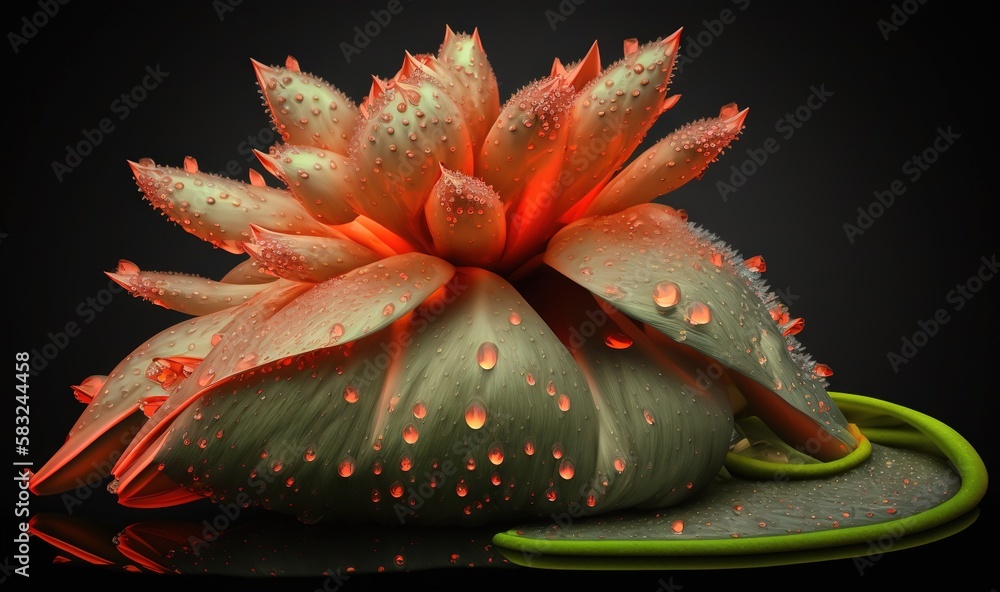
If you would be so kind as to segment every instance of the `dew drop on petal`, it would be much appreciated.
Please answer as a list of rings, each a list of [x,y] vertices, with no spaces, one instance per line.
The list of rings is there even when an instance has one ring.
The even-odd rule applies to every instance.
[[[490,448],[488,452],[488,458],[491,463],[495,465],[499,465],[503,463],[504,457],[504,453],[502,447],[499,443],[494,443]]]
[[[546,499],[551,502],[555,502],[558,496],[557,491],[553,488],[549,488],[546,492]]]
[[[477,401],[470,403],[465,412],[465,419],[468,426],[473,429],[476,430],[480,429],[486,423],[487,413],[485,407]]]
[[[349,456],[340,461],[338,468],[338,473],[340,476],[345,478],[351,476],[353,473],[355,468],[354,459]]]
[[[562,461],[559,466],[558,470],[560,477],[566,480],[572,479],[575,473],[575,469],[574,465],[571,461],[567,459]]]
[[[701,325],[709,323],[711,320],[711,310],[707,305],[699,301],[692,301],[687,308],[686,315],[688,322],[692,325]]]
[[[344,335],[345,330],[344,326],[340,323],[336,323],[331,326],[330,331],[330,336],[331,340],[335,342]]]
[[[643,410],[643,415],[645,420],[649,425],[653,425],[655,423],[655,419],[651,411],[647,409]]]
[[[316,457],[316,453],[314,449],[310,448],[304,452],[303,458],[306,462],[310,462],[314,461]]]
[[[402,496],[404,492],[404,488],[401,482],[395,480],[390,486],[390,495],[395,498],[398,498]]]
[[[622,473],[626,468],[626,464],[623,458],[617,456],[614,460],[614,467],[617,472]]]
[[[498,350],[496,345],[491,342],[484,342],[479,346],[477,353],[477,361],[481,368],[488,370],[492,369],[496,365],[498,358]]]
[[[404,429],[402,433],[404,441],[408,444],[413,444],[417,441],[419,437],[419,433],[416,427],[409,423]]]
[[[532,373],[527,373],[526,376],[526,381],[529,386],[534,386],[536,383],[535,379]]]
[[[389,316],[393,314],[395,310],[395,308],[394,304],[390,303],[386,304],[382,311],[383,316]]]
[[[521,324],[522,320],[519,314],[515,312],[511,312],[508,317],[510,324],[516,326]]]
[[[671,530],[675,533],[679,534],[683,532],[685,526],[683,520],[674,520],[671,526]]]
[[[629,336],[623,333],[611,333],[605,337],[604,341],[607,346],[613,349],[626,349],[633,344],[633,339]]]
[[[529,439],[525,441],[524,447],[524,451],[526,455],[530,456],[534,454],[535,450],[535,444],[533,439],[529,438]]]
[[[556,393],[556,387],[553,381],[550,380],[547,384],[546,387],[546,391],[549,396],[554,396]]]
[[[464,479],[460,479],[457,483],[455,488],[456,494],[460,497],[465,497],[468,493],[468,487]]]
[[[356,403],[359,399],[358,393],[355,387],[351,386],[347,386],[343,392],[343,399],[349,403]]]
[[[654,288],[652,296],[654,303],[659,310],[666,310],[676,305],[680,299],[680,288],[676,283],[668,281],[664,281],[657,284]]]
[[[552,448],[552,454],[553,458],[557,459],[561,459],[563,455],[563,450],[560,444],[555,444]]]
[[[417,402],[413,407],[412,412],[415,418],[422,419],[426,417],[426,411],[427,413],[426,405],[422,402]]]
[[[571,405],[570,404],[570,400],[567,394],[560,394],[557,399],[557,405],[560,410],[565,412],[569,410]]]

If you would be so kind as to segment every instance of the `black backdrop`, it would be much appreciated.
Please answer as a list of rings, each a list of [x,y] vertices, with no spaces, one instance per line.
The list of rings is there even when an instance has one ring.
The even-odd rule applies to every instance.
[[[619,57],[623,38],[651,40],[685,26],[684,63],[672,86],[684,98],[651,132],[650,141],[733,100],[752,109],[742,139],[706,175],[665,199],[748,255],[761,253],[768,262],[767,278],[807,321],[801,339],[815,357],[833,367],[832,389],[887,399],[932,415],[960,431],[995,468],[997,282],[985,281],[971,298],[950,291],[971,279],[996,252],[995,109],[986,80],[994,75],[987,27],[994,15],[950,10],[945,2],[806,3],[795,5],[723,0],[645,5],[587,0],[523,4],[399,2],[402,10],[348,61],[343,49],[387,2],[366,5],[224,2],[152,6],[68,3],[36,31],[21,28],[41,7],[35,2],[4,4],[4,31],[22,35],[4,46],[9,163],[0,249],[7,272],[8,352],[44,347],[71,320],[82,328],[32,381],[32,449],[28,458],[40,465],[56,450],[81,409],[67,388],[89,374],[107,372],[139,342],[181,317],[120,294],[99,311],[84,302],[101,294],[119,257],[131,259],[146,269],[167,269],[218,277],[234,262],[232,256],[199,242],[156,214],[138,195],[125,161],[147,156],[172,165],[195,155],[204,171],[222,171],[234,160],[245,180],[248,145],[273,141],[248,59],[281,64],[288,53],[356,99],[367,93],[371,73],[389,75],[398,68],[404,51],[436,51],[446,23],[461,31],[478,26],[505,97],[548,70],[553,56],[575,61],[598,39],[605,64]],[[551,580],[565,586],[618,586],[655,591],[663,578],[690,591],[741,580],[775,588],[808,586],[819,578],[859,589],[918,582],[938,573],[953,587],[962,574],[985,568],[986,577],[966,589],[994,590],[997,496],[989,491],[977,524],[944,542],[888,554],[861,575],[852,560],[756,570],[621,573],[464,571],[356,578],[344,587],[453,584],[507,588]],[[32,576],[149,585],[147,580],[103,571],[52,566],[52,550],[37,541],[32,550]],[[155,515],[122,509],[100,491],[78,511],[123,524]],[[949,319],[902,365],[888,359],[941,308]],[[52,169],[106,117],[114,126],[71,171]],[[116,100],[142,82],[150,68],[163,79],[132,106]],[[932,146],[943,130],[954,134],[927,166],[903,165]],[[878,207],[875,193],[891,188],[906,188],[888,207]],[[183,586],[229,588],[234,582],[194,578]],[[61,508],[57,500],[35,498],[32,511]],[[759,167],[748,163],[767,145],[778,146]],[[733,178],[733,165],[756,170],[743,181]],[[319,581],[296,580],[290,589],[315,589]],[[802,109],[816,88],[827,98]],[[859,206],[878,216],[859,223]],[[780,123],[796,111],[804,121]],[[845,222],[863,231],[847,236]],[[251,581],[240,588],[274,585]]]

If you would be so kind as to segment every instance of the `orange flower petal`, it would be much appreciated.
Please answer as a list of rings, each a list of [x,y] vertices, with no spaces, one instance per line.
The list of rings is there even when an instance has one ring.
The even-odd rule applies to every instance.
[[[144,159],[138,163],[129,161],[139,187],[153,206],[159,209],[188,232],[230,252],[242,254],[241,243],[251,239],[249,227],[251,223],[273,230],[294,234],[325,235],[330,234],[325,225],[313,219],[287,191],[249,185],[219,176],[198,172],[189,172],[181,168],[158,166],[150,160]]]
[[[427,225],[438,255],[458,265],[487,266],[499,260],[504,248],[506,237],[505,211],[498,195],[480,179],[442,168],[442,174],[425,206]]]
[[[347,201],[344,188],[340,186],[345,176],[337,169],[346,157],[324,149],[286,144],[272,147],[268,155],[254,149],[254,153],[268,171],[282,181],[305,209],[318,220],[328,224],[340,224],[352,221],[357,215]]]
[[[686,125],[675,131],[640,155],[603,188],[580,217],[611,214],[639,204],[648,202],[674,190],[691,180],[700,177],[706,169],[739,134],[748,109],[726,118],[721,117],[700,120]]]
[[[274,232],[253,226],[254,242],[243,244],[250,255],[259,261],[262,267],[270,273],[288,279],[318,283],[379,259],[379,255],[373,251],[352,241],[328,237],[293,236]]]
[[[316,76],[293,69],[268,66],[252,59],[260,88],[275,125],[286,143],[311,146],[343,152],[347,152],[358,114],[354,103],[337,89]]]

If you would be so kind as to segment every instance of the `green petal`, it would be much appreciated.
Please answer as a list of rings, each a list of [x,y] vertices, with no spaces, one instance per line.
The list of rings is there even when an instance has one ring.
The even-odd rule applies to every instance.
[[[723,367],[735,370],[732,377],[750,404],[753,412],[767,422],[770,428],[791,443],[804,447],[807,453],[828,460],[846,455],[857,443],[846,429],[846,421],[824,390],[823,384],[810,373],[811,361],[802,355],[797,341],[787,340],[771,317],[761,295],[767,290],[731,249],[707,233],[686,223],[673,209],[657,204],[642,204],[613,215],[585,219],[564,228],[551,241],[543,259],[561,273],[635,319],[715,360],[702,369],[705,382],[717,380],[725,374]]]
[[[358,113],[355,104],[340,91],[317,76],[299,71],[297,63],[290,59],[293,68],[268,66],[256,61],[252,61],[261,91],[276,128],[286,143],[316,147],[346,153],[354,130]]]
[[[211,492],[220,499],[233,499],[242,487],[251,498],[273,509],[296,514],[306,521],[325,519],[374,520],[388,523],[469,524],[533,514],[544,516],[583,502],[586,482],[595,472],[598,420],[584,380],[569,354],[515,290],[501,278],[480,269],[462,269],[444,289],[390,327],[352,343],[261,366],[208,390],[171,424],[168,438],[157,459],[173,480]],[[549,382],[573,404],[568,408],[546,390]],[[574,463],[574,475],[566,471],[566,461]]]
[[[720,382],[700,386],[697,374],[700,367],[690,359],[660,350],[628,317],[592,296],[588,292],[550,270],[536,277],[525,294],[571,353],[586,377],[595,403],[598,433],[597,472],[585,503],[598,511],[635,507],[666,507],[687,500],[709,485],[722,467],[734,427],[727,392]]]
[[[328,150],[307,146],[285,144],[272,147],[269,154],[254,150],[255,154],[268,171],[282,181],[306,211],[322,222],[333,225],[346,223],[355,219],[357,215],[349,204],[345,194],[351,189],[342,185],[345,176],[341,167],[345,166],[346,157],[342,154]]]

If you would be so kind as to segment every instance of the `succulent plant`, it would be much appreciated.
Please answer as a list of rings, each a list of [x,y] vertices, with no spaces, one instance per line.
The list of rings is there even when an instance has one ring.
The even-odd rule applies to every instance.
[[[677,504],[710,487],[729,453],[755,441],[757,457],[823,463],[849,456],[860,440],[824,388],[831,369],[806,355],[795,336],[803,326],[762,282],[763,258],[745,258],[677,210],[652,201],[698,177],[740,133],[748,111],[726,104],[717,116],[686,124],[630,160],[654,122],[680,99],[668,91],[681,32],[647,44],[626,40],[623,58],[603,69],[596,42],[582,60],[566,66],[556,58],[549,73],[502,102],[479,35],[448,32],[437,54],[407,55],[392,79],[374,78],[369,95],[358,104],[290,58],[283,67],[254,63],[262,95],[282,141],[258,159],[286,188],[271,188],[253,171],[248,184],[202,172],[190,156],[176,169],[145,159],[130,164],[144,197],[185,230],[233,254],[248,255],[220,280],[148,271],[124,260],[111,277],[135,295],[194,317],[150,338],[107,374],[89,377],[73,389],[87,407],[60,450],[30,481],[36,494],[65,491],[97,460],[115,461],[112,489],[127,506],[160,507],[204,498],[267,507],[305,520],[355,520],[433,524],[470,524],[571,511],[574,516]]]

